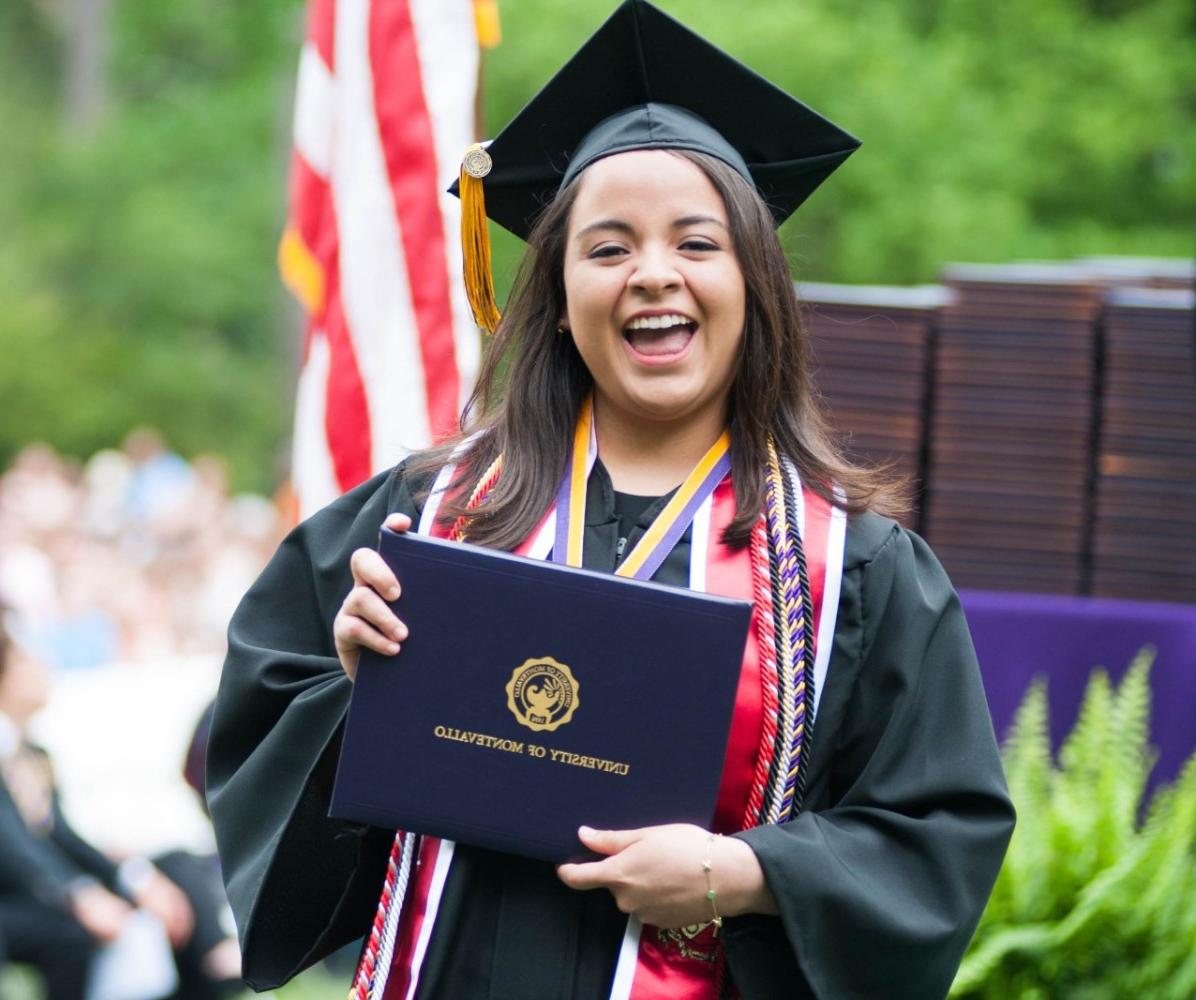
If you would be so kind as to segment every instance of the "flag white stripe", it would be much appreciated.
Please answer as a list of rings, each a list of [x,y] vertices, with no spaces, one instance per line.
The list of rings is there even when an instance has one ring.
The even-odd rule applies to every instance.
[[[459,239],[460,201],[447,190],[457,175],[463,152],[474,140],[473,122],[480,56],[476,42],[473,0],[408,0],[416,35],[425,99],[433,130],[440,207],[445,231],[445,266],[449,274],[456,359],[460,380],[460,407],[465,403],[475,381],[479,363],[481,340],[467,304]]]
[[[314,44],[308,41],[301,50],[293,123],[294,145],[314,172],[326,180],[330,170],[335,123],[336,84],[332,73]]]
[[[306,517],[333,501],[341,493],[326,436],[325,419],[326,386],[330,363],[329,347],[322,330],[317,329],[313,332],[307,358],[299,376],[296,396],[292,467],[292,485],[300,506],[300,518]]]
[[[369,406],[372,470],[388,468],[412,449],[427,444],[429,433],[418,329],[412,307],[407,268],[376,117],[369,44],[370,0],[340,0],[337,10],[336,43],[338,133],[331,176],[340,234],[340,273],[343,307]]]

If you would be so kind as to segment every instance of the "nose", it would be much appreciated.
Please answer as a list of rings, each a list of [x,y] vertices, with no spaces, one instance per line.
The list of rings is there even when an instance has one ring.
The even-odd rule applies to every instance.
[[[646,245],[639,253],[635,268],[629,279],[629,286],[650,296],[658,296],[679,287],[682,279],[673,259],[667,248],[655,245]]]

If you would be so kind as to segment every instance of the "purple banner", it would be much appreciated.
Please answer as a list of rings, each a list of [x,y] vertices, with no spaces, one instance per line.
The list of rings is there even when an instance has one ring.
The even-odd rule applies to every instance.
[[[959,592],[974,639],[997,736],[1003,741],[1026,689],[1035,677],[1044,675],[1048,683],[1051,738],[1056,749],[1074,723],[1092,669],[1102,665],[1115,683],[1119,681],[1140,649],[1148,644],[1158,651],[1150,673],[1152,693],[1151,740],[1159,755],[1150,785],[1173,780],[1186,759],[1196,750],[1196,605],[1151,603],[1112,599],[965,590]]]

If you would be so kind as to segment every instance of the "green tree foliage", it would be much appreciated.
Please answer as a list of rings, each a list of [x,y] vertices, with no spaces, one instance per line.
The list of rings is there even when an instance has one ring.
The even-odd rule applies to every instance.
[[[888,3],[843,0],[833,3],[755,0],[747,4],[715,4],[705,0],[662,0],[661,6],[858,136],[865,144],[781,231],[798,276],[810,280],[899,283],[934,280],[945,262],[1070,257],[1094,252],[1190,256],[1196,247],[1190,221],[1196,216],[1196,9],[1181,0],[898,0]],[[583,37],[615,8],[615,0],[579,5],[569,0],[522,0],[503,5],[505,43],[487,61],[488,123],[492,131],[505,122]],[[503,240],[502,271],[511,274],[515,240]]]
[[[1176,784],[1155,794],[1143,824],[1137,823],[1152,757],[1147,745],[1150,698],[1148,677],[1152,650],[1140,654],[1116,690],[1102,670],[1094,672],[1076,725],[1060,752],[1057,767],[1050,756],[1045,685],[1037,683],[1025,697],[1004,753],[1008,781],[1018,814],[1018,826],[989,904],[954,985],[951,996],[979,1000],[1118,999],[1128,997],[1187,1000],[1196,994],[1196,906],[1196,755],[1188,761]]]
[[[114,2],[108,14],[106,84],[110,103],[97,127],[85,135],[69,126],[62,113],[63,28],[50,4],[9,0],[0,12],[0,55],[13,86],[0,93],[0,115],[5,123],[5,168],[0,174],[0,218],[6,238],[0,244],[0,396],[6,407],[0,427],[0,460],[30,440],[46,440],[77,456],[114,443],[135,423],[154,422],[186,453],[215,449],[229,457],[238,483],[268,489],[277,479],[275,456],[287,426],[297,344],[273,262],[283,214],[290,97],[301,26],[300,3]]]
[[[133,422],[156,422],[183,452],[216,449],[231,457],[240,485],[269,486],[289,421],[299,326],[275,275],[274,252],[283,217],[290,113],[304,1],[217,3],[213,0],[107,0],[106,112],[91,130],[68,126],[62,96],[68,20],[77,0],[6,0],[0,6],[4,170],[0,171],[0,359],[0,463],[28,440],[43,439],[79,456],[116,441]],[[1184,0],[894,0],[890,3],[660,0],[663,7],[863,138],[865,145],[782,231],[800,278],[892,282],[933,280],[944,261],[1074,256],[1089,253],[1191,255],[1196,202],[1196,58],[1196,13]],[[487,120],[491,133],[510,117],[617,1],[510,0],[501,4],[505,42],[486,58]],[[519,246],[496,232],[499,289],[509,284]]]

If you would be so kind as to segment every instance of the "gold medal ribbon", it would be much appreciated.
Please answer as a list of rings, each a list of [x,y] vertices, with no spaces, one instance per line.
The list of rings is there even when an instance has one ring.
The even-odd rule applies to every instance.
[[[703,456],[616,571],[616,575],[644,580],[650,579],[691,524],[702,504],[731,470],[730,434],[725,430]],[[572,566],[581,566],[582,560],[588,478],[597,454],[592,395],[583,403],[575,430],[571,452],[565,476],[558,491],[556,505],[556,526],[553,561]]]

